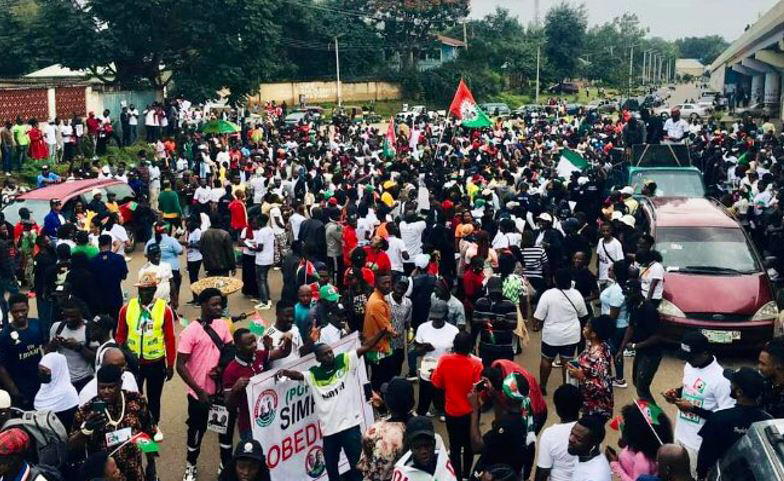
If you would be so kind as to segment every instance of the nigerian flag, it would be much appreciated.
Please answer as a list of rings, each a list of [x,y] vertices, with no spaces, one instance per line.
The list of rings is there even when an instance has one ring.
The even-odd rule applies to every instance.
[[[556,168],[558,177],[561,177],[568,180],[574,171],[582,171],[588,166],[588,162],[578,153],[569,149],[563,149],[561,152],[561,156]]]
[[[461,120],[461,126],[472,128],[482,128],[491,126],[492,123],[488,116],[479,108],[474,99],[472,94],[462,79],[461,79],[449,110],[455,117]]]

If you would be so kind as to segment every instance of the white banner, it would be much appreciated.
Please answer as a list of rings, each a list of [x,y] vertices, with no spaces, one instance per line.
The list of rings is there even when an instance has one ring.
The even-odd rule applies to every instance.
[[[305,383],[286,379],[275,381],[275,370],[264,372],[252,378],[246,389],[253,436],[262,445],[271,475],[271,481],[310,480],[327,480],[324,458],[322,436],[315,410],[315,403],[309,388]],[[335,354],[357,349],[360,345],[358,334],[354,333],[331,346]],[[317,364],[315,355],[311,354],[281,367],[291,370],[303,371]],[[372,406],[366,401],[362,406],[346,406],[346,409],[362,409],[362,421],[360,427],[363,433],[374,420]],[[367,374],[364,361],[360,360],[356,385],[346,387],[358,390],[359,398],[364,399],[363,384],[367,383]],[[341,454],[340,473],[348,472],[349,466],[345,456]]]

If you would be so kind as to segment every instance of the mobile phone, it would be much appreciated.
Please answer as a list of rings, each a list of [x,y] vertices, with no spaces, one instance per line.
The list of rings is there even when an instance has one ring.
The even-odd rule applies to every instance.
[[[481,392],[487,389],[488,387],[488,382],[486,379],[482,379],[475,383],[474,388],[477,392]]]
[[[92,409],[93,412],[102,413],[106,410],[106,402],[100,399],[96,399],[98,400],[93,401],[91,405]]]
[[[366,401],[370,401],[372,398],[372,393],[373,393],[371,384],[369,383],[364,383],[363,388],[364,394]]]

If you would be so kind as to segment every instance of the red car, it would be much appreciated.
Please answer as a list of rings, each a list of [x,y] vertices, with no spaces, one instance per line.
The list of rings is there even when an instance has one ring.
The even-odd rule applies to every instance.
[[[774,321],[779,314],[773,289],[756,249],[738,222],[719,203],[703,198],[656,198],[641,203],[656,242],[655,248],[661,253],[665,269],[663,299],[659,308],[662,324],[662,333],[667,341],[679,343],[684,331],[701,330],[712,343],[735,346],[758,347],[772,337]]]

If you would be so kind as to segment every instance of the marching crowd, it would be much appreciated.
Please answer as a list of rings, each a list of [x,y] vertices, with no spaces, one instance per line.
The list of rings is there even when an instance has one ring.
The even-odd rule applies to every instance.
[[[655,396],[650,390],[665,348],[658,331],[665,270],[631,188],[607,192],[606,178],[624,149],[638,143],[686,142],[706,181],[747,225],[760,249],[773,253],[784,244],[772,241],[783,220],[778,202],[784,139],[771,124],[745,119],[724,130],[711,122],[684,121],[675,110],[666,122],[654,115],[603,117],[594,111],[544,117],[528,113],[495,120],[486,128],[464,128],[457,121],[419,117],[393,126],[387,135],[368,124],[343,120],[326,123],[309,116],[289,127],[282,120],[286,110],[269,103],[264,116],[240,120],[240,132],[207,136],[183,120],[188,108],[181,101],[165,103],[145,139],[156,146],[154,158],[140,150],[136,165],[85,164],[74,177],[110,177],[126,181],[136,193],[131,223],[123,201],[94,190],[91,202],[67,212],[56,198],[41,225],[23,208],[18,225],[0,222],[0,278],[4,324],[0,345],[0,480],[156,480],[157,443],[163,442],[161,396],[175,372],[187,386],[187,457],[183,481],[215,478],[196,469],[202,442],[216,406],[228,414],[228,428],[219,436],[220,480],[268,480],[270,475],[260,442],[253,439],[246,390],[251,377],[267,370],[309,386],[318,412],[328,479],[338,481],[341,451],[351,468],[342,476],[349,480],[610,481],[703,479],[753,421],[784,416],[784,337],[770,340],[759,355],[759,369],[723,370],[702,333],[686,334],[679,347],[685,361],[682,384]],[[192,285],[204,277],[240,277],[244,296],[254,299],[259,314],[274,319],[263,331],[239,326],[247,314],[231,316],[231,298],[213,286],[187,296],[180,291],[185,270]],[[363,404],[339,387],[358,370],[361,357],[369,371],[369,397],[378,419],[363,432],[357,415]],[[137,273],[127,271],[128,230],[132,228],[148,260]],[[564,148],[578,152],[590,166],[562,173],[556,166]],[[358,350],[336,354],[330,346],[354,331],[364,342]],[[304,372],[286,369],[287,362],[313,352],[317,365]],[[540,366],[520,366],[514,356],[527,349],[540,351]],[[603,445],[607,427],[620,431],[620,451]],[[618,406],[613,392],[635,388],[636,402]],[[198,319],[183,321],[181,297],[199,309]],[[46,167],[38,178],[38,187],[63,181]],[[658,406],[664,402],[677,406],[674,424]],[[270,275],[282,278],[281,292],[270,290]],[[644,195],[656,196],[656,184],[645,184]],[[530,342],[531,332],[540,332],[540,345]],[[34,297],[38,317],[27,315]],[[493,419],[483,433],[481,417]],[[126,278],[136,287],[123,293]],[[548,395],[556,412],[547,412]]]

